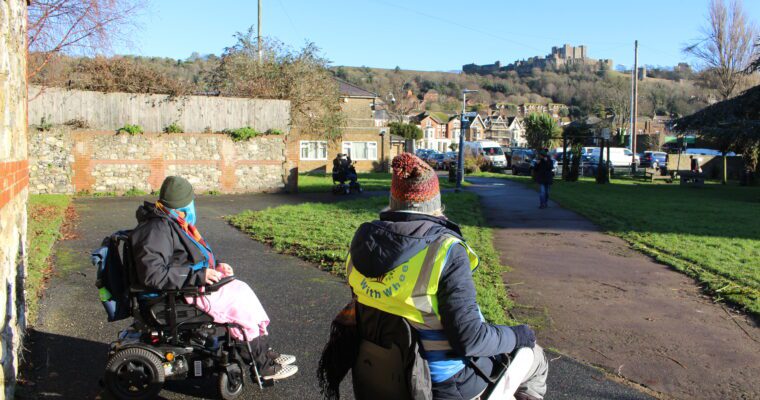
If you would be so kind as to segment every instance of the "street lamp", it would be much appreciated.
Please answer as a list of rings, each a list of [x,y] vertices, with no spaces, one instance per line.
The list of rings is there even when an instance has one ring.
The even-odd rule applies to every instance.
[[[466,89],[462,90],[463,100],[463,105],[462,112],[460,120],[460,133],[458,150],[456,182],[456,187],[455,191],[460,193],[461,189],[461,184],[463,179],[464,173],[464,147],[465,125],[466,99],[466,94],[478,92],[478,90],[473,90]]]

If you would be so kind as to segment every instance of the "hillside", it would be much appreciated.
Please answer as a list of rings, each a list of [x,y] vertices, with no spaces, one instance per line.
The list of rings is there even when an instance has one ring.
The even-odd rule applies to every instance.
[[[471,108],[483,109],[494,103],[522,104],[527,103],[560,103],[570,106],[570,115],[576,117],[605,114],[626,115],[630,106],[630,75],[612,70],[597,70],[587,65],[569,65],[559,69],[533,68],[525,72],[503,71],[490,75],[386,69],[363,67],[331,67],[332,74],[376,93],[385,101],[397,99],[408,104],[407,111],[440,111],[452,113],[461,110],[461,90],[465,88],[480,90],[469,96]],[[221,58],[213,55],[200,57],[196,54],[185,60],[151,57],[80,58],[63,56],[56,59],[32,79],[32,83],[37,85],[58,86],[91,90],[163,93],[178,95],[198,93],[214,93],[219,84],[214,74]],[[639,111],[642,116],[663,115],[687,115],[707,105],[708,91],[700,87],[691,79],[663,79],[677,77],[672,71],[652,71],[654,75],[665,78],[647,78],[640,82]]]
[[[393,97],[419,102],[419,108],[434,111],[456,112],[461,109],[461,90],[465,88],[480,90],[469,96],[476,103],[484,107],[494,103],[510,103],[514,104],[533,103],[562,103],[571,107],[571,112],[579,116],[595,114],[610,110],[625,111],[630,105],[630,74],[612,70],[594,70],[588,66],[574,65],[559,69],[546,69],[534,68],[524,75],[514,71],[503,72],[493,75],[482,75],[446,72],[435,72],[341,66],[332,68],[338,77],[377,93],[386,101]],[[658,78],[647,78],[639,83],[639,109],[641,115],[687,115],[705,106],[708,98],[707,92],[698,86],[690,79],[673,80]]]

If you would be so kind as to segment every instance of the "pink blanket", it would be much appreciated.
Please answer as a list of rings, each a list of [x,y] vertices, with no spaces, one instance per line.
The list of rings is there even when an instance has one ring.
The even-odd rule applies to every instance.
[[[261,335],[266,335],[270,321],[263,307],[254,292],[247,284],[240,280],[233,280],[216,291],[197,298],[195,305],[199,308],[213,317],[215,322],[222,323],[235,323],[241,326],[243,331],[249,341]],[[238,329],[231,329],[231,335],[238,340],[244,340],[243,333]],[[192,302],[192,298],[187,300]]]

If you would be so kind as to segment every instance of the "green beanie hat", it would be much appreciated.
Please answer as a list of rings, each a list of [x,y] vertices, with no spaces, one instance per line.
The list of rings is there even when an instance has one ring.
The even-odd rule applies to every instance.
[[[192,186],[189,181],[179,176],[169,176],[164,181],[161,186],[159,199],[163,205],[169,208],[176,209],[184,207],[190,204],[194,199],[194,195]]]

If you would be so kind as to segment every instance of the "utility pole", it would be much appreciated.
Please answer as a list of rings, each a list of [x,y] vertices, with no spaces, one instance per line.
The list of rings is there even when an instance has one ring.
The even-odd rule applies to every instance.
[[[261,34],[262,14],[262,0],[258,0],[258,13],[257,36],[258,59],[258,64],[262,64],[262,38]]]
[[[465,134],[465,130],[466,96],[467,93],[474,93],[479,91],[477,90],[471,90],[466,89],[462,90],[463,98],[463,105],[462,112],[460,120],[460,132],[458,152],[457,163],[456,184],[456,188],[455,190],[457,193],[461,191],[461,185],[464,175],[464,150]]]
[[[632,159],[631,168],[634,173],[636,168],[635,164],[636,150],[637,145],[636,141],[637,129],[637,119],[638,91],[638,40],[635,40],[634,59],[634,67],[632,73],[632,80],[633,78],[632,87],[631,122],[631,145]]]

